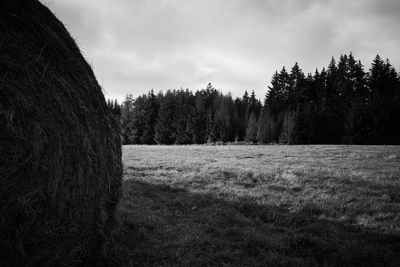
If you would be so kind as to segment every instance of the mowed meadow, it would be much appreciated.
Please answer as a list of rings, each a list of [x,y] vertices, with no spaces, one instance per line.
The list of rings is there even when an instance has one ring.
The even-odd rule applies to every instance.
[[[122,230],[116,237],[116,251],[125,265],[132,266],[356,266],[400,266],[400,146],[340,146],[328,145],[292,146],[276,145],[258,146],[123,146],[124,177],[122,197],[119,210]]]

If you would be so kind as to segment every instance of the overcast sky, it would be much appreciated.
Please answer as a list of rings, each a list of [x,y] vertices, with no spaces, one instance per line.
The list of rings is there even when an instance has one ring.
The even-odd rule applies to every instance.
[[[156,91],[184,87],[194,91],[205,87],[210,82],[217,88],[226,93],[231,92],[233,96],[242,96],[245,90],[255,90],[257,97],[263,99],[273,73],[284,65],[289,69],[297,62],[306,74],[327,65],[333,55],[336,59],[342,54],[352,52],[369,70],[372,59],[378,54],[385,58],[389,58],[398,71],[400,62],[400,0],[179,0],[40,0],[49,7],[66,26],[79,45],[86,58],[93,67],[98,80],[103,87],[106,97],[122,100],[128,92],[136,96],[152,89]]]

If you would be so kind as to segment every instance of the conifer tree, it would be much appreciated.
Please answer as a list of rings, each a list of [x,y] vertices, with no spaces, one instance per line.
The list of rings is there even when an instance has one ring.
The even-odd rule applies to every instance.
[[[293,139],[294,121],[294,117],[292,112],[288,111],[285,114],[284,118],[281,132],[279,138],[279,143],[284,144],[293,144]]]
[[[123,144],[131,144],[135,141],[134,138],[136,130],[134,124],[134,103],[135,101],[132,94],[128,94],[125,99],[122,103],[121,108],[121,130],[122,140]]]
[[[298,105],[303,102],[305,94],[305,77],[297,62],[296,62],[294,66],[292,67],[291,72],[289,75],[289,80],[288,101],[288,106],[286,107],[290,107],[292,108]]]
[[[248,141],[253,142],[257,142],[257,118],[255,113],[253,112],[252,112],[249,117],[248,123],[247,125],[246,136],[245,140]]]
[[[151,90],[144,99],[144,105],[142,113],[144,123],[143,126],[143,133],[140,137],[140,142],[143,144],[155,144],[155,126],[157,121],[158,115],[158,109],[159,109],[156,97],[153,90]]]
[[[269,140],[268,139],[268,127],[267,116],[267,112],[265,108],[263,108],[259,117],[257,131],[257,142],[266,144]]]
[[[246,133],[246,129],[247,121],[246,117],[247,115],[247,109],[244,98],[236,98],[234,102],[236,115],[235,113],[235,120],[236,124],[235,137],[236,141],[243,141],[245,137]]]
[[[173,92],[168,90],[162,100],[159,111],[158,118],[155,128],[155,141],[159,144],[171,144],[175,143],[176,139],[176,120],[175,116],[176,112],[176,105]]]
[[[191,144],[193,138],[191,129],[192,125],[192,119],[193,115],[192,113],[193,109],[192,107],[193,103],[192,102],[194,98],[193,94],[187,89],[186,90],[180,89],[182,90],[175,91],[176,107],[174,116],[175,120],[176,134],[176,139],[175,144]]]
[[[193,113],[192,127],[191,129],[192,131],[193,143],[197,144],[201,144],[207,141],[206,138],[207,113],[202,92],[198,91],[195,95],[195,105]]]
[[[398,116],[398,102],[396,102],[396,98],[399,81],[397,74],[389,60],[383,61],[378,54],[373,61],[368,82],[369,84],[371,98],[368,106],[369,108],[370,123],[371,131],[369,143],[377,144],[398,143],[399,141],[399,124],[400,120]]]

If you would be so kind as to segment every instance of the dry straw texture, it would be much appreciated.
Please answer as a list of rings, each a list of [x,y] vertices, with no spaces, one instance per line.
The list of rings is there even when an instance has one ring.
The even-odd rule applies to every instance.
[[[110,116],[101,90],[90,67],[81,54],[79,49],[61,22],[53,15],[49,9],[36,0],[0,0],[0,205],[0,237],[1,265],[11,266],[18,265],[50,266],[92,264],[103,256],[106,242],[115,224],[115,212],[120,193],[122,171],[120,138],[116,130],[117,126]]]

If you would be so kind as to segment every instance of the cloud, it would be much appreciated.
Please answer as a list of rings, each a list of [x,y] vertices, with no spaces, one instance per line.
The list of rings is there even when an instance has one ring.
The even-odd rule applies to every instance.
[[[254,90],[259,98],[263,98],[272,74],[284,65],[289,69],[297,61],[306,73],[327,65],[331,57],[352,51],[368,68],[373,57],[378,53],[383,57],[388,57],[395,66],[400,63],[400,39],[397,28],[400,23],[400,2],[396,0],[356,0],[352,1],[336,0],[284,0],[280,1],[272,0],[161,0],[156,2],[148,0],[86,0],[59,0],[50,2],[42,1],[63,21],[82,49],[86,58],[92,63],[98,80],[103,86],[107,97],[122,99],[128,92],[136,95],[144,93],[151,89],[188,88],[195,90],[205,87],[209,81],[225,92],[231,91],[234,96],[241,96],[245,90]]]

